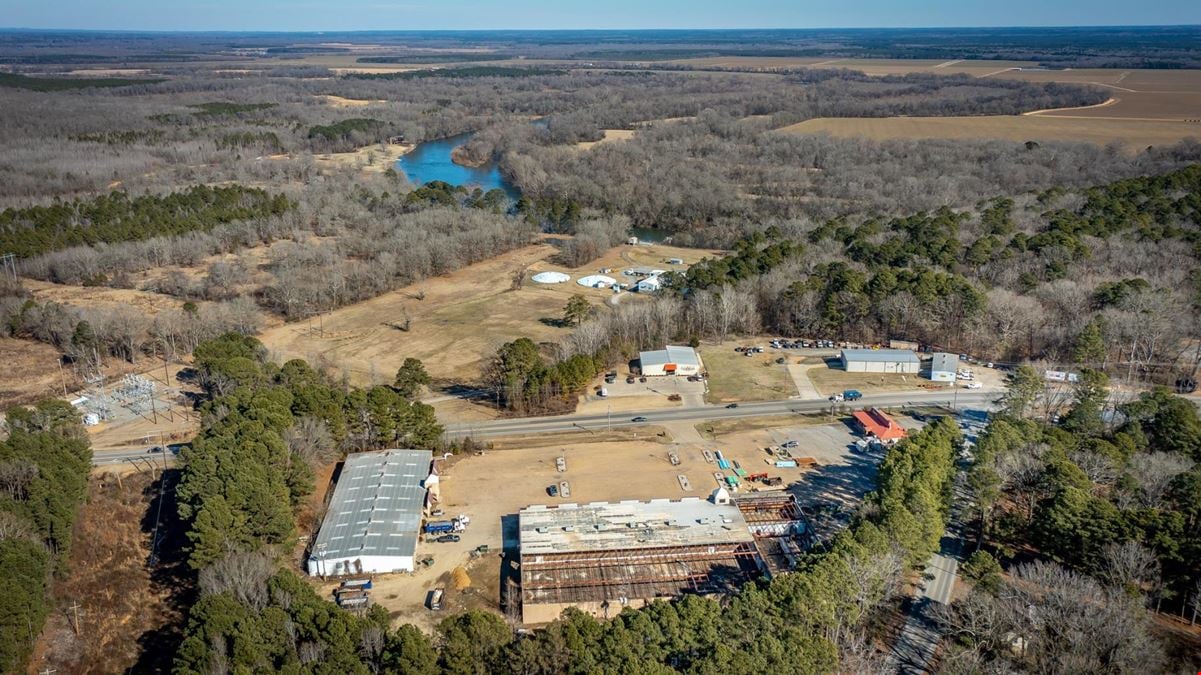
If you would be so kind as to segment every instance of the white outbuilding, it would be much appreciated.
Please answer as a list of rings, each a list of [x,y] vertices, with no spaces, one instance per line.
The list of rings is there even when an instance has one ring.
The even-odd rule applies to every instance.
[[[414,571],[416,548],[431,470],[432,453],[428,450],[395,449],[382,451],[350,454],[344,465],[307,563],[307,573],[312,576],[335,576]]]
[[[685,346],[677,346],[667,345],[664,350],[646,351],[640,352],[640,364],[642,376],[651,376],[680,375],[688,376],[700,374],[702,368],[702,364],[699,356],[693,348]]]
[[[881,349],[843,349],[840,358],[843,369],[848,372],[889,373],[917,374],[920,369],[920,360],[914,352],[909,350]]]
[[[660,276],[653,276],[642,279],[635,285],[635,289],[641,293],[652,293],[661,290],[662,286],[662,281]]]

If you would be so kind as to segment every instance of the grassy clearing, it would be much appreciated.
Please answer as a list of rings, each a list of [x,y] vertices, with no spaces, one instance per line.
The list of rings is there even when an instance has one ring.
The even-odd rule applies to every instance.
[[[910,390],[929,382],[915,374],[848,373],[840,369],[830,368],[814,368],[808,371],[811,382],[824,397],[850,389],[856,389],[866,394],[904,390]]]
[[[699,350],[709,376],[709,390],[707,398],[712,403],[749,400],[783,400],[797,395],[796,388],[784,365],[774,363],[778,355],[766,352],[748,357],[733,350],[733,343],[705,348]]]

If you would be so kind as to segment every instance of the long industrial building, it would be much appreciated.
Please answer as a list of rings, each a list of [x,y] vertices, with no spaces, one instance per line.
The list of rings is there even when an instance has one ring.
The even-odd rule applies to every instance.
[[[603,503],[528,506],[519,512],[520,559],[523,621],[529,625],[554,621],[566,607],[573,606],[601,617],[614,616],[627,606],[639,607],[657,598],[670,598],[687,592],[710,593],[735,588],[757,571],[755,539],[740,509],[732,503],[714,503],[696,498],[686,498],[676,501],[665,499]]]
[[[920,361],[914,351],[890,349],[843,349],[840,358],[843,369],[848,372],[889,373],[918,374],[920,369]]]
[[[604,618],[618,614],[624,607],[640,607],[656,599],[671,598],[687,593],[709,594],[734,590],[749,578],[791,571],[808,544],[810,533],[793,496],[783,491],[752,494],[732,499],[726,489],[718,488],[709,501],[692,498],[525,507],[519,513],[522,620],[529,625],[554,621],[568,605]]]
[[[428,450],[397,449],[351,454],[345,462],[307,564],[308,574],[315,576],[326,576],[413,571],[415,551],[431,473],[432,453]]]

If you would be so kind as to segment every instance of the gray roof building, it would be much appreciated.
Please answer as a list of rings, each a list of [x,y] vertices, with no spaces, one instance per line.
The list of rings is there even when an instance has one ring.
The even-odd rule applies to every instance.
[[[933,354],[931,362],[931,370],[934,372],[948,372],[953,373],[957,372],[959,364],[959,355],[941,352]]]
[[[672,363],[680,365],[700,366],[700,358],[692,347],[667,345],[663,350],[646,351],[640,352],[640,360],[643,367],[668,364]]]
[[[881,362],[920,363],[919,359],[913,351],[896,349],[844,349],[841,353],[844,361],[870,362]]]
[[[692,496],[681,500],[655,499],[647,502],[625,501],[616,503],[564,504],[553,506],[529,506],[519,511],[520,551],[523,556],[560,553],[689,546],[736,542],[752,542],[753,538],[742,512],[733,504],[715,504]]]
[[[332,575],[411,570],[426,497],[426,481],[430,474],[432,454],[429,450],[394,449],[375,452],[351,454],[345,462],[308,563],[309,574]]]

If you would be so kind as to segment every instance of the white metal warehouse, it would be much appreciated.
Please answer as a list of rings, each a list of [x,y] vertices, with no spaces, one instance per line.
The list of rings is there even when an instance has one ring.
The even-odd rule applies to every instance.
[[[425,502],[432,457],[430,450],[395,449],[349,455],[344,465],[307,565],[307,572],[313,576],[336,576],[354,574],[413,571],[415,552]]]
[[[866,349],[843,349],[841,353],[841,363],[844,370],[848,372],[889,373],[918,374],[920,369],[920,360],[913,351],[905,350],[883,349],[876,350]]]
[[[955,382],[956,376],[959,364],[959,355],[941,352],[934,353],[931,361],[930,380],[938,382]]]
[[[642,375],[647,376],[680,375],[695,375],[701,373],[701,361],[699,356],[693,348],[685,346],[677,346],[667,345],[664,350],[646,351],[640,352],[639,361]]]

